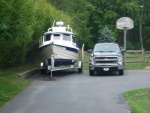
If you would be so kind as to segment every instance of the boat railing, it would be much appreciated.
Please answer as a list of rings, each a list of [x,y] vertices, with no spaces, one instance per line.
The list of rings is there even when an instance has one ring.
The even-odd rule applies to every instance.
[[[64,23],[60,22],[56,24],[58,24],[56,27],[60,28],[58,27],[65,29],[67,31],[72,32],[72,27],[71,29],[69,25],[65,26],[63,26],[63,24]],[[55,27],[54,24],[52,28],[48,28],[48,32],[52,32],[54,29]]]
[[[50,28],[49,27],[48,32],[52,31],[52,28]]]
[[[66,28],[68,32],[69,31],[72,32],[72,27],[71,29],[69,25],[68,24]]]

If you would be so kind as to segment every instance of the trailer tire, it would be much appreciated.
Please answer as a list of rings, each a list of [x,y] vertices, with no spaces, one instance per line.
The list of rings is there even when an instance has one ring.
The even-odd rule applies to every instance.
[[[46,71],[44,69],[40,69],[41,74],[46,74]]]
[[[43,63],[43,72],[46,73],[48,72],[48,68],[49,62],[48,64],[48,59],[45,59]]]

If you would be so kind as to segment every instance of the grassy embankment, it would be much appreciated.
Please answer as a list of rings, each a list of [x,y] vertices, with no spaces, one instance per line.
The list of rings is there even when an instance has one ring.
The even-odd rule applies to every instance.
[[[38,67],[39,63],[38,63],[35,61],[33,62],[29,64],[29,63],[25,65],[16,67],[3,70],[0,70],[0,107],[2,107],[5,103],[11,99],[21,91],[30,85],[32,82],[28,80],[21,78],[16,75],[19,73],[21,73],[28,70],[32,69],[36,67]]]
[[[15,75],[18,75],[16,74],[21,72],[24,70],[16,68],[15,69],[11,69],[3,70],[0,71],[0,106],[1,106],[6,102],[8,101],[16,95],[22,90],[26,87],[30,85],[31,83],[30,81],[23,79]]]

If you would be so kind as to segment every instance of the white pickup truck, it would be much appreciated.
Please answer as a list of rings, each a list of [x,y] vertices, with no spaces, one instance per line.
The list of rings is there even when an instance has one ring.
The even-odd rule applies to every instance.
[[[121,53],[121,51],[118,44],[116,43],[98,43],[96,44],[95,44],[94,48],[91,52],[91,54],[89,64],[89,72],[90,76],[93,76],[96,70],[97,71],[119,71],[119,75],[123,75],[124,73],[124,68],[123,57]]]

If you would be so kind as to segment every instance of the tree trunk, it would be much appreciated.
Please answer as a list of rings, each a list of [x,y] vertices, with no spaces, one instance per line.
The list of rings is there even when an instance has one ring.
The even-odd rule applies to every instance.
[[[142,30],[143,17],[143,8],[142,11],[140,15],[140,26],[139,30],[140,34],[141,48],[142,52],[142,58],[143,64],[145,64],[144,51],[143,43]]]

